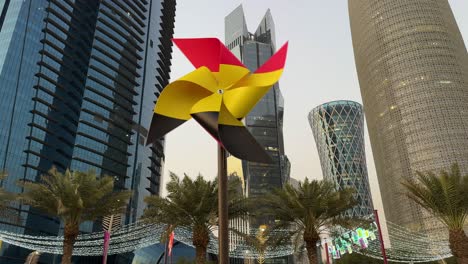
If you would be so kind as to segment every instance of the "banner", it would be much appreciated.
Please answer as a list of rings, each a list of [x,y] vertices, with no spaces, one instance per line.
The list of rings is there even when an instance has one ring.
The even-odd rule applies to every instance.
[[[168,248],[168,255],[170,256],[172,255],[172,251],[174,239],[174,231],[172,231],[169,237]]]

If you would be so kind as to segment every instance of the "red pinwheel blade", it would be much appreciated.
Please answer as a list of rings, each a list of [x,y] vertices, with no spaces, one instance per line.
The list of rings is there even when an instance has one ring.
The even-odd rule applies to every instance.
[[[219,72],[219,64],[224,64],[240,66],[245,67],[224,45],[219,39],[215,38],[188,38],[186,39],[173,39],[173,41],[189,60],[193,65],[197,68],[204,66],[211,70],[213,72]]]
[[[287,56],[288,42],[287,42],[274,54],[261,66],[254,72],[257,73],[265,73],[283,69],[285,64],[286,58]]]

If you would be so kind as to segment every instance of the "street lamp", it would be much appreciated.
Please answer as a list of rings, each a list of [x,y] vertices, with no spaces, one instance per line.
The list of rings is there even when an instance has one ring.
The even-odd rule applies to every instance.
[[[40,256],[41,254],[41,253],[37,251],[34,251],[30,253],[27,258],[25,264],[37,264]]]

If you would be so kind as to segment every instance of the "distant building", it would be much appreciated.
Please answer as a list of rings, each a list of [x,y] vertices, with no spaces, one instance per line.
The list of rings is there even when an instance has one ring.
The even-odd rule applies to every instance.
[[[283,186],[288,181],[290,164],[284,152],[283,131],[283,123],[284,101],[278,84],[275,84],[271,90],[267,93],[247,116],[244,121],[246,126],[256,139],[273,158],[273,164],[265,164],[252,162],[242,161],[242,174],[245,178],[246,195],[251,196],[256,196],[264,194],[275,188]],[[239,6],[225,18],[225,44],[244,64],[249,70],[254,71],[271,57],[276,50],[274,22],[273,22],[270,10],[267,11],[254,34],[248,31],[242,6]],[[258,219],[257,227],[264,220]]]
[[[358,203],[351,211],[347,212],[350,216],[361,217],[368,216],[373,214],[373,207],[372,198],[369,185],[366,162],[364,139],[364,119],[361,104],[351,101],[333,101],[318,106],[309,113],[308,119],[312,129],[318,151],[324,179],[335,183],[338,189],[350,187],[356,190],[355,197]]]
[[[6,169],[10,175],[1,185],[9,191],[18,193],[23,190],[16,184],[18,180],[36,181],[54,165],[59,171],[93,169],[100,175],[106,174],[115,177],[115,190],[132,189],[134,193],[124,218],[125,223],[134,222],[142,214],[144,206],[143,197],[152,194],[159,194],[161,173],[164,162],[164,139],[146,147],[145,141],[153,113],[154,103],[169,80],[175,10],[175,0],[137,1],[103,0],[99,1],[77,0],[64,1],[48,0],[0,0],[0,170]],[[0,225],[2,230],[33,235],[58,235],[61,231],[60,222],[23,205],[17,205],[17,209],[23,220],[20,224],[8,224],[4,218]],[[3,243],[0,263],[22,263],[30,251]],[[89,222],[80,226],[82,233],[101,229],[101,225]],[[40,262],[52,263],[52,257],[48,254],[41,254]]]
[[[265,164],[238,160],[234,157],[228,157],[228,172],[233,173],[233,167],[237,176],[241,178],[246,196],[253,197],[259,196],[269,192],[275,188],[281,187],[289,181],[290,164],[284,150],[283,133],[283,123],[284,101],[278,84],[275,84],[246,117],[244,122],[249,131],[273,158],[273,164]],[[253,72],[271,57],[276,50],[274,23],[269,9],[253,34],[248,31],[242,6],[241,4],[225,18],[225,44],[244,64],[249,70]],[[251,219],[247,221],[241,219],[231,220],[231,226],[240,230],[248,230],[257,228],[263,224],[268,224],[272,219],[260,218]],[[235,248],[240,239],[238,236],[231,236],[231,249]],[[243,259],[231,259],[230,263],[244,263]],[[286,259],[281,257],[276,263],[285,263]]]
[[[406,191],[400,183],[405,179],[414,179],[416,171],[437,171],[448,168],[457,161],[462,172],[468,173],[468,57],[466,48],[448,1],[444,0],[431,1],[427,0],[349,0],[348,4],[355,59],[366,117],[386,218],[389,222],[439,237],[448,232],[442,231],[438,221],[406,196],[401,194]]]
[[[300,181],[294,178],[290,178],[289,180],[289,184],[295,188],[298,189],[299,187]]]

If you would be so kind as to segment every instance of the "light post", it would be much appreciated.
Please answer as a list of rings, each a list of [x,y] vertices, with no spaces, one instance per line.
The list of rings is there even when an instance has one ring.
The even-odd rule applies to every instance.
[[[316,244],[316,249],[317,259],[317,263],[322,263],[322,248],[321,241],[318,241]]]
[[[267,240],[267,238],[265,238],[265,231],[267,227],[266,225],[260,225],[258,234],[257,235],[257,239],[259,243],[259,255],[258,260],[259,264],[263,264],[265,261],[265,250],[266,252],[265,244]]]
[[[27,260],[26,260],[25,264],[37,264],[41,253],[37,251],[32,251],[34,252],[31,252],[28,256]]]
[[[326,238],[325,240],[325,247],[326,259],[326,263],[329,264],[330,264],[330,260],[328,248],[328,244]]]

